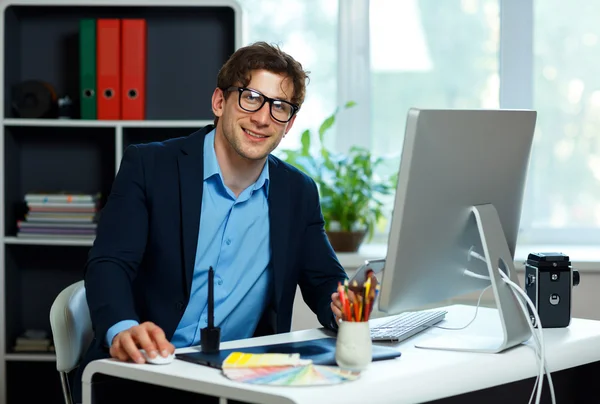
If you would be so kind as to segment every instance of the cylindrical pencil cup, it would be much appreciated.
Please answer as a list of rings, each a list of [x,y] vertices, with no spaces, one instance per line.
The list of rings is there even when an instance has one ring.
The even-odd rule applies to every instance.
[[[372,361],[372,345],[369,324],[367,321],[361,322],[351,322],[341,321],[339,325],[337,336],[335,358],[339,367],[346,370],[357,371],[364,371]]]

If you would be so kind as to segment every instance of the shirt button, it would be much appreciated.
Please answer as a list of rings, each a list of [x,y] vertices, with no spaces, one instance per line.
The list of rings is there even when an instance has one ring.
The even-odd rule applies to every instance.
[[[231,244],[231,240],[229,239],[227,239],[226,242],[227,245],[230,245]]]
[[[219,285],[222,285],[223,284],[223,280],[219,278],[217,281],[218,286]]]

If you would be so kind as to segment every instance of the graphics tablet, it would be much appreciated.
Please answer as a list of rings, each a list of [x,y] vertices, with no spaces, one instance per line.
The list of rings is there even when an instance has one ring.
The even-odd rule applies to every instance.
[[[179,354],[176,354],[176,358],[186,361],[216,368],[221,368],[222,363],[229,354],[233,352],[256,353],[254,354],[269,353],[299,353],[302,359],[311,359],[313,364],[324,365],[336,365],[335,354],[336,339],[327,337],[319,339],[313,340],[268,345],[222,350],[213,354],[204,353],[199,351]],[[395,348],[373,345],[372,350],[373,361],[392,359],[401,356],[401,352]]]

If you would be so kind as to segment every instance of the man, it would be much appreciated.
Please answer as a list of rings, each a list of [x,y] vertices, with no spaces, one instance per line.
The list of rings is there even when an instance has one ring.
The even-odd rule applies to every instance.
[[[257,43],[237,50],[220,70],[212,99],[215,123],[186,137],[158,143],[131,146],[125,151],[119,171],[98,225],[97,236],[85,269],[85,285],[95,337],[77,373],[75,394],[78,399],[82,370],[92,360],[109,357],[143,363],[142,348],[152,357],[173,353],[175,348],[199,344],[200,330],[206,326],[208,268],[213,267],[215,275],[215,325],[221,327],[221,341],[290,331],[296,285],[300,286],[304,300],[316,315],[323,326],[335,328],[341,314],[336,288],[346,275],[327,239],[316,186],[313,180],[270,154],[292,127],[304,99],[307,74],[299,63],[276,47],[263,43]]]

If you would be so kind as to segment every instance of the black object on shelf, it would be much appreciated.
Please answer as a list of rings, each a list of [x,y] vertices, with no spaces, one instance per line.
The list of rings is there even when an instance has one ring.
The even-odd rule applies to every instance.
[[[57,97],[54,88],[49,84],[45,82],[36,80],[29,80],[17,84],[13,87],[12,98],[12,105],[16,115],[21,118],[56,118],[58,108]]]
[[[73,101],[68,95],[58,99],[58,103],[57,114],[59,119],[70,119],[74,118],[74,108]]]

